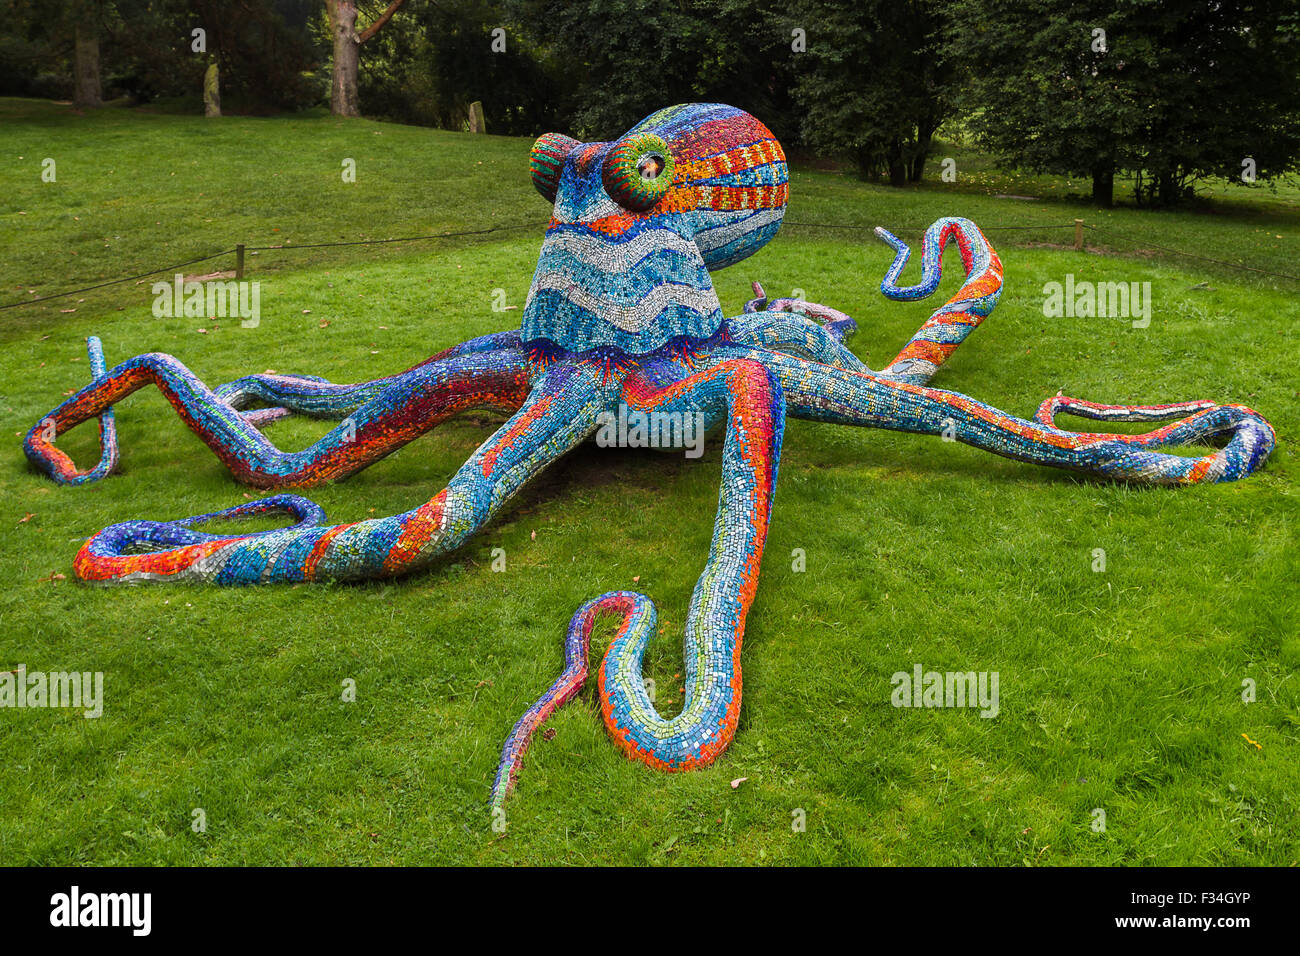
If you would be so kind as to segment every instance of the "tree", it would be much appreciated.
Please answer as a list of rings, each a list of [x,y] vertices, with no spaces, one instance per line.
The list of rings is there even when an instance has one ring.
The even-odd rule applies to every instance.
[[[1116,173],[1133,174],[1139,203],[1169,205],[1186,197],[1198,177],[1240,175],[1248,157],[1260,179],[1294,170],[1300,157],[1300,43],[1293,0],[1259,0],[1243,4],[1226,0],[977,0],[954,0],[953,15],[967,26],[949,47],[970,75],[966,104],[976,141],[1012,164],[1033,170],[1091,177],[1093,201],[1110,206]]]
[[[571,119],[564,131],[587,139],[616,136],[657,108],[681,102],[720,101],[749,111],[766,123],[778,137],[793,140],[797,134],[790,91],[793,83],[790,30],[776,10],[784,5],[778,0],[680,0],[668,6],[660,0],[509,0],[501,4],[514,26],[537,50],[559,85],[559,112]]]
[[[813,148],[850,157],[862,175],[872,177],[885,173],[893,186],[920,181],[934,132],[953,109],[953,91],[958,80],[948,58],[945,32],[948,28],[947,6],[937,0],[860,0],[852,4],[806,0],[794,7],[793,22],[807,31],[807,52],[795,55],[798,82],[795,97],[803,110],[802,139]]]
[[[326,47],[313,41],[309,22],[321,13],[319,0],[162,0],[149,0],[152,6],[178,5],[179,11],[167,33],[183,40],[180,62],[164,63],[172,71],[184,69],[186,92],[202,89],[202,77],[209,57],[219,65],[222,105],[224,112],[263,112],[302,108],[323,101],[325,89],[309,80],[311,72],[326,61]],[[136,72],[147,92],[166,90],[168,83],[142,49],[135,51]],[[192,50],[191,31],[198,26],[206,30],[206,50],[202,53]]]
[[[383,28],[402,5],[405,0],[393,0],[383,12],[360,34],[356,33],[357,7],[356,0],[325,0],[333,46],[331,98],[331,112],[336,115],[352,117],[360,116],[358,88],[359,59],[361,46]]]
[[[379,113],[402,122],[463,129],[471,102],[482,101],[489,129],[501,134],[526,135],[569,126],[559,113],[565,83],[558,68],[530,38],[516,28],[500,3],[493,0],[459,0],[453,3],[415,3],[367,45],[366,68],[358,83],[369,113]]]
[[[78,17],[74,30],[74,105],[80,108],[94,108],[102,105],[102,88],[100,72],[98,25],[93,14],[98,11],[87,11],[91,16]]]
[[[5,28],[0,37],[0,90],[7,94],[71,97],[77,108],[94,108],[101,106],[103,95],[99,39],[107,21],[115,18],[115,4],[110,0],[8,0],[3,9]]]
[[[196,109],[202,109],[203,74],[211,59],[220,65],[224,105],[229,112],[262,112],[311,106],[324,100],[325,85],[313,86],[310,72],[326,60],[307,29],[310,17],[320,15],[320,0],[0,0],[7,30],[0,34],[0,94],[76,99],[79,105],[90,105],[101,97],[147,102],[161,98],[188,98]]]

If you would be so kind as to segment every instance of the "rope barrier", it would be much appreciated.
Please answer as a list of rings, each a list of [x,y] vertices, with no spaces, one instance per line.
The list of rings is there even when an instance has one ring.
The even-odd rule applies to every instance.
[[[380,244],[482,235],[500,231],[507,231],[525,228],[533,228],[546,225],[550,220],[539,220],[532,222],[490,227],[485,229],[469,230],[458,232],[372,240],[362,240],[265,246],[244,246],[248,251],[257,251],[316,248],[327,247]]]
[[[547,219],[533,222],[494,226],[482,229],[394,238],[242,247],[248,251],[291,251],[301,249],[385,244],[478,236],[546,225]],[[1099,236],[1110,236],[1138,247],[1148,247],[1165,253],[1276,278],[1300,282],[1300,275],[1281,273],[1179,250],[1143,239],[1138,239],[1091,224],[1082,226]],[[82,288],[0,305],[0,311],[83,293],[168,272],[201,262],[236,253],[236,247],[164,267]],[[982,232],[1048,230],[1076,227],[1076,223],[1043,223],[981,227]],[[787,221],[784,225],[795,228],[836,229],[855,231],[872,231],[876,227],[850,223],[818,223]],[[896,231],[924,231],[925,226]]]
[[[1108,236],[1131,243],[1135,246],[1155,249],[1170,254],[1273,277],[1300,282],[1300,275],[1275,272],[1202,255],[1186,252],[1143,239],[1138,239],[1115,232],[1103,227],[1085,223],[1081,226],[1100,236]],[[1039,230],[1075,228],[1075,223],[1043,223],[980,227],[982,232],[1021,230]],[[860,231],[872,231],[876,227],[855,224],[806,223],[794,221],[783,224],[797,228],[842,229]],[[890,230],[896,232],[923,232],[927,226],[918,226]]]
[[[396,238],[300,244],[284,244],[268,246],[244,246],[245,251],[279,251],[337,246],[370,245],[482,235],[494,232],[536,227],[547,223],[549,219],[533,222],[491,227],[484,229]],[[31,299],[0,305],[0,310],[8,309],[87,292],[113,285],[137,280],[234,253],[239,249],[235,247],[205,256],[192,259],[132,276],[111,280],[88,287],[51,294]]]
[[[1159,250],[1166,253],[1216,264],[1278,278],[1300,281],[1300,276],[1263,270],[1255,267],[1182,251],[1143,239],[1138,239],[1088,224],[1086,228],[1100,235],[1108,235],[1114,238],[1129,242],[1138,247],[1147,247]]]
[[[809,223],[786,220],[782,225],[798,228],[810,228],[841,229],[867,231],[874,231],[875,226],[855,224]],[[1074,228],[1074,222],[1061,224],[1054,223],[1036,224],[1024,224],[1000,226],[980,227],[982,232],[1017,230],[1027,230],[1069,228]],[[899,232],[914,231],[923,232],[927,226],[905,227],[890,231]]]
[[[206,256],[188,260],[174,265],[153,270],[133,276],[112,280],[88,287],[80,289],[51,294],[28,300],[0,305],[0,310],[16,307],[90,291],[121,283],[137,280],[197,263],[231,254],[236,250],[232,248]]]

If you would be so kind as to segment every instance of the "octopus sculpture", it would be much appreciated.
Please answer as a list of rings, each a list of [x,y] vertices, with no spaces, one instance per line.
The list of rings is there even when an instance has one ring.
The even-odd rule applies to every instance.
[[[598,672],[600,708],[609,733],[628,757],[673,772],[707,765],[726,749],[735,734],[741,702],[741,648],[771,513],[786,417],[944,436],[1009,458],[1132,482],[1167,484],[1234,481],[1259,468],[1275,444],[1272,426],[1249,407],[1201,401],[1145,406],[1102,405],[1060,396],[1047,399],[1030,421],[926,383],[993,308],[1003,286],[1000,258],[974,222],[943,218],[925,232],[922,281],[911,287],[898,285],[910,249],[883,228],[876,233],[897,252],[880,290],[891,299],[920,299],[938,288],[944,248],[957,244],[966,280],[882,371],[871,371],[843,345],[856,324],[841,312],[799,299],[767,300],[759,286],[740,316],[724,315],[710,273],[748,257],[777,234],[788,201],[788,171],[782,147],[763,124],[742,110],[719,104],[687,104],[656,111],[615,142],[584,143],[556,133],[540,137],[530,155],[531,180],[553,208],[519,329],[486,335],[448,349],[394,376],[356,384],[336,384],[308,375],[256,374],[210,389],[178,360],[162,353],[144,354],[106,371],[98,339],[89,340],[94,381],[37,423],[24,440],[27,457],[59,484],[97,481],[118,461],[112,407],[135,390],[152,383],[240,481],[265,490],[310,485],[354,474],[462,411],[491,408],[510,415],[437,494],[403,514],[332,525],[309,500],[285,493],[195,518],[119,523],[90,536],[74,560],[77,575],[91,582],[190,582],[228,585],[361,580],[412,573],[459,547],[495,516],[531,477],[595,434],[612,414],[691,415],[722,436],[720,493],[710,552],[691,599],[685,631],[685,697],[680,713],[668,720],[658,714],[641,676],[643,654],[656,630],[656,608],[645,595],[622,590],[595,597],[576,612],[567,631],[563,674],[517,723],[504,748],[491,798],[493,809],[503,805],[533,732],[584,686],[590,637],[598,617],[614,615],[618,627]],[[290,414],[341,421],[306,451],[281,452],[262,433],[265,425]],[[53,444],[57,436],[95,416],[100,422],[102,460],[84,472]],[[193,529],[203,521],[284,512],[296,523],[260,533],[213,535]],[[1093,420],[1171,422],[1143,435],[1071,432],[1054,424],[1062,411]],[[1157,450],[1213,438],[1220,447],[1195,458]]]

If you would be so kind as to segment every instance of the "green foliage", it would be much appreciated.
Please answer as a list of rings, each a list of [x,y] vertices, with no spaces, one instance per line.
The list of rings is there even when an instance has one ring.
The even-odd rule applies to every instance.
[[[518,31],[508,29],[500,4],[483,0],[465,0],[454,4],[413,3],[406,6],[362,47],[361,93],[363,110],[402,121],[459,130],[466,127],[469,103],[483,101],[489,133],[531,135],[566,123],[559,111],[559,75]],[[507,31],[494,38],[493,30]]]
[[[1108,0],[959,0],[951,13],[967,27],[954,40],[953,51],[970,77],[964,106],[978,141],[1010,162],[1034,170],[1094,177],[1094,199],[1108,204],[1113,174],[1124,171],[1136,177],[1139,202],[1169,205],[1186,197],[1189,184],[1202,177],[1240,177],[1244,158],[1253,157],[1260,180],[1280,175],[1300,166],[1300,37],[1291,0],[1266,0],[1256,3],[1207,3],[1196,0],[1130,0],[1118,5]]]
[[[306,15],[314,6],[311,0],[0,0],[0,10],[7,27],[0,49],[0,93],[41,96],[71,96],[73,34],[78,21],[92,24],[98,34],[102,75],[107,99],[128,96],[135,102],[178,101],[201,112],[203,78],[208,63],[214,60],[220,65],[223,108],[233,112],[268,112],[304,108],[320,98],[306,76],[319,54],[306,31]],[[195,51],[191,32],[198,27],[206,30],[206,52]]]
[[[629,125],[666,104],[696,101],[723,101],[759,116],[782,140],[793,143],[798,133],[790,91],[793,77],[789,29],[775,11],[783,6],[769,0],[686,0],[670,5],[652,0],[506,0],[501,5],[519,31],[542,51],[562,86],[562,113],[569,121],[561,129],[585,139],[604,139],[620,135]]]
[[[1094,203],[1110,205],[1118,176],[1133,181],[1124,191],[1142,205],[1172,205],[1208,179],[1239,181],[1244,171],[1265,183],[1300,168],[1300,12],[1291,0],[1213,2],[1202,0],[791,0],[419,0],[412,0],[362,47],[359,87],[365,115],[462,130],[470,102],[482,101],[490,133],[533,136],[552,129],[592,140],[612,137],[665,103],[705,100],[728,102],[758,115],[791,151],[846,158],[863,176],[899,185],[920,181],[938,128],[973,136],[981,149],[1027,171],[1090,178]],[[263,113],[322,104],[329,97],[331,43],[323,7],[314,0],[0,0],[8,28],[0,41],[0,92],[39,96],[69,96],[73,27],[82,21],[99,29],[106,94],[197,110],[207,58],[219,61],[225,111]],[[358,29],[376,20],[386,0],[361,0]],[[208,32],[208,57],[190,50],[190,31],[201,24]]]
[[[313,43],[305,27],[310,13],[316,6],[315,0],[181,0],[175,21],[181,28],[181,34],[187,41],[194,26],[203,26],[208,32],[208,53],[218,61],[221,73],[223,111],[230,101],[236,111],[260,113],[304,108],[320,101],[322,89],[310,81],[309,72],[320,59],[328,57],[328,47]],[[139,59],[148,61],[149,44],[145,41]]]
[[[934,133],[952,110],[952,95],[958,79],[948,63],[949,52],[944,40],[949,27],[947,5],[936,0],[870,0],[849,4],[811,0],[803,0],[794,7],[792,22],[807,29],[807,53],[797,54],[797,93],[804,117],[801,130],[805,143],[817,151],[847,156],[864,176],[875,177],[885,172],[893,185],[919,181]]]

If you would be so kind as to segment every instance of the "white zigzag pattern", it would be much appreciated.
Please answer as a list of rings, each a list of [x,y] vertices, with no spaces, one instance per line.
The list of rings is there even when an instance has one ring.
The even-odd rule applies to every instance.
[[[679,283],[666,283],[654,286],[645,296],[634,305],[628,306],[595,294],[574,284],[571,277],[559,271],[551,271],[537,276],[530,291],[529,300],[542,291],[552,290],[561,292],[567,300],[608,321],[621,330],[633,333],[639,332],[670,305],[683,305],[705,317],[720,309],[720,304],[714,289],[698,289]]]
[[[620,273],[630,271],[648,254],[660,248],[698,257],[695,244],[668,230],[657,229],[644,232],[629,241],[619,243],[611,242],[595,236],[587,236],[571,233],[559,233],[546,239],[542,252],[543,256],[552,251],[560,251],[570,254],[585,264],[597,267],[607,272]]]
[[[719,248],[753,230],[761,228],[775,221],[780,221],[784,215],[784,209],[777,210],[760,210],[737,220],[701,230],[696,237],[696,242],[701,249],[706,251]]]

